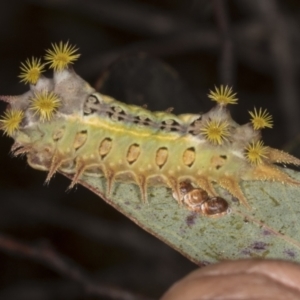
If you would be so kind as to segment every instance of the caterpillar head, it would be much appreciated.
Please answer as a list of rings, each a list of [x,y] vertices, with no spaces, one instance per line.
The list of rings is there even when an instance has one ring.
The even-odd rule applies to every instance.
[[[41,63],[41,59],[33,58],[27,60],[21,64],[21,81],[29,85],[29,90],[25,93],[21,95],[11,96],[0,96],[0,99],[8,103],[7,109],[0,120],[0,124],[1,128],[6,135],[10,136],[16,141],[13,150],[16,155],[27,153],[28,161],[31,166],[43,170],[49,170],[55,149],[53,141],[57,141],[63,134],[64,128],[64,123],[67,117],[71,117],[75,120],[82,117],[84,109],[84,104],[89,95],[95,91],[89,84],[76,74],[71,65],[79,56],[76,48],[68,43],[53,44],[52,49],[48,50],[45,56],[45,63]],[[53,71],[53,78],[47,78],[42,74],[47,64]]]

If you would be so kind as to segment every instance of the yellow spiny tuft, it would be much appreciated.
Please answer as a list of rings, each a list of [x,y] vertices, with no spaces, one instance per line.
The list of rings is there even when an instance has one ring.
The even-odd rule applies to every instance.
[[[30,59],[28,59],[24,62],[26,63],[21,63],[21,68],[20,66],[21,72],[22,73],[18,76],[21,78],[21,82],[29,83],[32,84],[36,84],[41,74],[44,70],[44,67],[45,65],[41,63],[41,60],[36,58],[32,57],[31,61]]]
[[[228,123],[225,121],[209,120],[209,122],[208,120],[202,129],[201,127],[201,131],[208,141],[212,142],[212,143],[221,145],[223,141],[227,139],[226,137],[229,135],[228,127],[229,127]]]
[[[266,156],[268,152],[267,147],[265,147],[262,141],[256,141],[258,142],[253,142],[249,144],[246,148],[246,157],[250,163],[255,164],[255,165],[260,164],[263,162],[263,158],[267,158],[267,156]]]
[[[50,64],[50,68],[54,69],[56,71],[60,71],[67,67],[68,65],[73,63],[79,58],[80,54],[74,54],[79,50],[75,48],[76,47],[68,44],[70,43],[63,43],[62,41],[58,44],[52,44],[52,49],[50,49],[46,50],[45,60],[47,61],[47,64]]]
[[[24,116],[24,112],[20,110],[13,109],[10,109],[6,110],[2,119],[0,119],[0,127],[4,132],[6,134],[10,136],[12,136],[15,131],[19,129],[20,124]]]
[[[38,114],[41,121],[47,121],[51,120],[54,114],[60,106],[61,105],[60,100],[57,95],[53,92],[48,92],[48,90],[44,90],[41,92],[36,92],[32,98],[30,99],[31,101],[30,109],[34,111],[34,114]]]
[[[249,111],[249,114],[252,116],[251,121],[255,130],[258,130],[265,127],[272,128],[273,126],[272,116],[268,113],[266,109],[263,111],[261,107],[258,112],[255,107],[253,112]]]
[[[237,104],[238,98],[235,98],[236,94],[235,92],[234,94],[231,87],[221,85],[220,88],[215,87],[215,91],[210,91],[210,94],[209,92],[208,96],[212,101],[216,101],[218,103],[223,106],[225,106],[228,104]]]

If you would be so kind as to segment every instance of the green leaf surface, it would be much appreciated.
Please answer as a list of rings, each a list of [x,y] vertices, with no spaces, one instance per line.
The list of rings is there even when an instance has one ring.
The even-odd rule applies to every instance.
[[[230,203],[230,213],[224,216],[216,217],[209,217],[194,213],[181,206],[174,200],[170,189],[162,187],[153,187],[148,189],[149,204],[141,203],[138,185],[131,184],[115,183],[110,199],[105,199],[104,193],[105,189],[105,179],[83,176],[80,183],[94,192],[141,227],[169,245],[197,264],[213,263],[225,259],[258,258],[277,258],[296,261],[300,261],[300,188],[284,185],[280,183],[252,181],[254,182],[242,182],[242,188],[252,208],[248,210],[223,189],[216,187],[218,193]],[[284,169],[293,177],[300,180],[300,173]]]

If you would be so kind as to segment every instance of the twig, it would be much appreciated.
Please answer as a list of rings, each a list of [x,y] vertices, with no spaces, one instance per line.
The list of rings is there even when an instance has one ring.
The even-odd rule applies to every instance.
[[[144,52],[154,56],[174,56],[185,53],[196,51],[202,51],[211,53],[216,52],[220,44],[220,40],[215,30],[210,28],[208,29],[200,29],[193,31],[184,32],[179,34],[151,40],[144,40],[126,45],[127,46],[119,47],[117,49],[102,53],[96,56],[93,56],[78,63],[77,66],[83,76],[96,76],[104,70],[112,63],[120,57],[128,54]]]
[[[138,2],[134,2],[118,0],[90,0],[86,1],[78,0],[52,1],[46,0],[26,0],[26,2],[35,4],[42,7],[58,9],[62,11],[66,11],[80,14],[81,16],[85,16],[97,22],[108,25],[114,28],[119,28],[138,34],[148,36],[162,36],[190,30],[197,27],[197,23],[187,17],[169,12],[163,11],[154,6],[143,4]]]
[[[297,72],[295,60],[293,56],[292,46],[286,19],[277,6],[276,1],[272,0],[256,1],[253,1],[256,5],[259,11],[260,12],[269,32],[269,39],[271,54],[273,58],[274,74],[279,95],[280,104],[284,115],[288,136],[289,138],[293,138],[299,132],[300,124],[299,112],[300,108],[298,98],[296,83],[297,83],[296,74]]]
[[[49,224],[73,231],[91,240],[108,245],[120,247],[148,259],[158,259],[165,253],[163,249],[170,249],[148,235],[142,235],[135,225],[130,226],[125,224],[120,225],[119,223],[103,219],[74,209],[44,198],[43,201],[39,198],[23,194],[22,196],[18,193],[12,193],[8,196],[4,197],[6,201],[1,201],[0,224],[1,228],[10,227],[14,225],[26,224],[35,222],[41,224]],[[48,193],[50,199],[56,197],[50,190]],[[168,253],[169,259],[172,254]]]
[[[234,84],[235,71],[234,65],[235,67],[234,57],[232,37],[231,38],[229,19],[227,9],[227,0],[214,0],[213,2],[214,6],[214,10],[222,41],[221,54],[219,60],[219,69],[220,83],[231,86]]]
[[[103,51],[96,55],[77,62],[76,68],[83,77],[95,77],[105,70],[113,62],[120,57],[129,54],[142,52],[146,52],[153,56],[164,57],[173,56],[185,54],[191,52],[216,53],[220,47],[221,41],[215,29],[211,28],[204,28],[158,39],[138,41],[115,49],[111,49],[107,52]],[[235,53],[239,61],[244,65],[249,67],[254,70],[264,74],[273,75],[273,62],[269,54],[262,51],[257,46],[265,41],[268,35],[265,26],[250,21],[242,25],[232,26],[233,40],[235,41],[236,49]],[[300,57],[295,57],[294,62],[296,68],[300,66]],[[300,39],[298,36],[299,44],[300,46]],[[234,70],[234,62],[232,68]],[[297,40],[294,41],[297,45]]]
[[[150,298],[140,296],[119,288],[111,287],[98,283],[91,279],[89,275],[80,267],[68,259],[57,253],[47,245],[37,246],[29,245],[12,238],[4,234],[0,234],[0,250],[1,250],[11,255],[16,255],[28,258],[38,262],[54,270],[64,276],[83,285],[87,292],[89,294],[101,297],[110,297],[111,299],[130,300],[150,300]]]

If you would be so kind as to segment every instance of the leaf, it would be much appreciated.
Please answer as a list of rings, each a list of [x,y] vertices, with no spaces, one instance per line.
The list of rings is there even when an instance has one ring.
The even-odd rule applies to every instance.
[[[229,202],[231,209],[229,214],[219,217],[209,217],[194,213],[179,205],[172,197],[170,189],[162,187],[152,187],[148,189],[149,204],[140,203],[139,188],[133,184],[115,183],[111,198],[107,199],[104,195],[105,187],[105,179],[83,176],[80,183],[98,195],[142,228],[163,241],[197,264],[213,263],[225,259],[258,258],[273,258],[300,261],[300,188],[288,186],[279,183],[254,181],[250,182],[243,182],[242,187],[252,209],[248,210],[223,189],[216,187],[219,194]],[[286,170],[291,176],[299,180],[300,174],[294,171]]]

